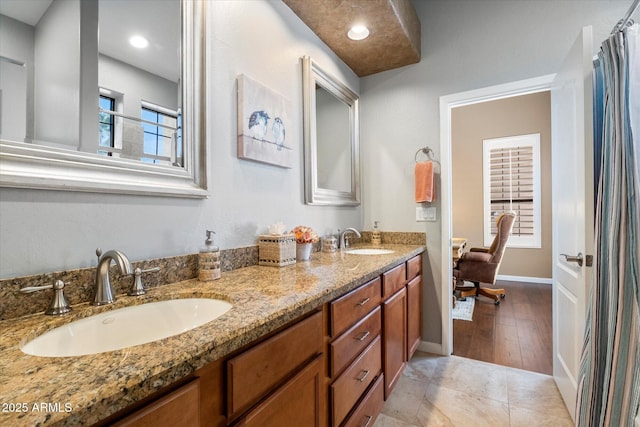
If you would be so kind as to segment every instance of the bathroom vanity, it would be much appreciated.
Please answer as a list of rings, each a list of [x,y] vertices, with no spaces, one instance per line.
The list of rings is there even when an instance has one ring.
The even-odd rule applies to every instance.
[[[39,314],[0,322],[3,332],[0,342],[0,355],[4,365],[0,380],[2,403],[8,407],[0,415],[0,425],[72,425],[173,426],[364,425],[374,420],[420,340],[421,274],[423,245],[384,245],[395,252],[381,255],[363,255],[340,253],[314,253],[309,261],[281,268],[253,266],[227,272],[216,282],[184,281],[152,289],[143,298],[121,297],[110,307],[79,306],[68,316],[56,318]],[[190,297],[213,298],[226,300],[234,306],[218,319],[181,334],[150,343],[94,355],[59,358],[34,357],[22,353],[20,345],[46,331],[79,318],[122,306],[160,300]],[[47,404],[47,411],[39,411],[41,402]]]

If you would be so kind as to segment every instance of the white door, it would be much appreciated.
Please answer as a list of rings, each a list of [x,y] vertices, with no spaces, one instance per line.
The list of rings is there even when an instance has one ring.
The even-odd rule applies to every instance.
[[[585,27],[573,46],[552,86],[551,97],[552,127],[553,278],[553,375],[570,413],[574,415],[577,390],[577,379],[585,324],[587,299],[591,282],[592,269],[586,265],[587,254],[593,255],[593,174],[592,85],[592,27]],[[577,257],[580,253],[584,261],[582,265],[568,257]]]

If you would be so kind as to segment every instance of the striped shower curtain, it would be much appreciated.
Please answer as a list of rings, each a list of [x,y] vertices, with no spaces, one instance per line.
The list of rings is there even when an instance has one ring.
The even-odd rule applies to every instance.
[[[595,135],[596,173],[598,184],[596,212],[594,280],[588,313],[585,337],[579,376],[576,426],[640,426],[640,140],[640,27],[636,24],[615,33],[604,42],[595,65],[594,129],[602,133]]]

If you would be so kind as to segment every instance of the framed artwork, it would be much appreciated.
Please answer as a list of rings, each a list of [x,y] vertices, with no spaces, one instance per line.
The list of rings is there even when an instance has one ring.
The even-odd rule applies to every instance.
[[[285,168],[292,168],[294,159],[294,145],[290,138],[295,134],[292,130],[290,125],[292,114],[290,101],[281,95],[244,75],[239,75],[238,80],[238,137],[237,152],[239,158],[251,160],[274,165]]]

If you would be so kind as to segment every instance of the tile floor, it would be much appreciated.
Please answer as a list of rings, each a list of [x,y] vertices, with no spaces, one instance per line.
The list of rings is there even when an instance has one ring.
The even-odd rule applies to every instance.
[[[440,427],[505,426],[520,426],[533,427],[540,426],[561,427],[574,425],[551,376],[454,356],[446,357],[417,352],[407,366],[404,373],[373,427],[411,427],[436,426]]]

